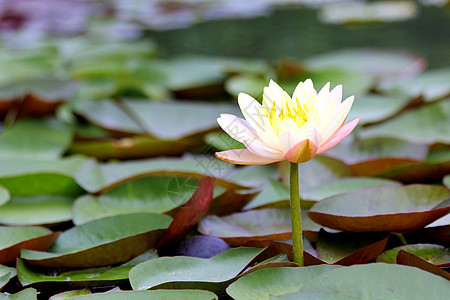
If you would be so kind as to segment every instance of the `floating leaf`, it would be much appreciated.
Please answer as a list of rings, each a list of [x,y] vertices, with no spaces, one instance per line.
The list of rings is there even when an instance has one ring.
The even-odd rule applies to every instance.
[[[243,186],[238,183],[230,181],[225,178],[230,172],[232,166],[228,163],[219,160],[215,158],[201,157],[188,158],[190,159],[164,158],[130,161],[119,163],[111,163],[99,164],[94,161],[89,161],[81,168],[76,177],[78,182],[83,188],[92,193],[104,192],[129,180],[152,175],[179,176],[192,177],[197,179],[205,176],[211,176],[216,177],[216,183],[219,185],[232,188],[242,188]]]
[[[205,133],[210,130],[218,128],[217,118],[224,113],[230,113],[236,115],[241,114],[235,105],[214,103],[205,103],[189,101],[188,103],[180,102],[153,102],[134,100],[127,100],[122,102],[125,108],[141,125],[147,134],[162,139],[172,139],[174,140],[200,133]]]
[[[379,254],[384,250],[387,244],[389,236],[383,233],[379,234],[355,233],[346,233],[342,232],[334,233],[329,233],[323,230],[322,229],[319,233],[316,245],[317,254],[319,259],[327,263],[346,266],[368,263],[376,259]]]
[[[37,299],[37,296],[38,294],[36,290],[32,288],[27,288],[29,289],[25,289],[17,293],[13,294],[4,294],[0,293],[0,298],[1,300],[5,299],[16,300],[30,300]]]
[[[16,276],[17,272],[16,273],[16,268],[7,267],[7,266],[0,265],[0,290],[8,283],[10,279]]]
[[[165,215],[149,213],[143,213],[139,214],[132,214],[109,217],[89,222],[72,228],[62,233],[53,245],[45,252],[22,250],[21,256],[25,261],[37,266],[56,267],[98,267],[111,265],[127,261],[153,247],[165,228],[169,226],[171,218]]]
[[[315,266],[296,268],[287,267],[269,268],[258,270],[240,278],[229,286],[226,291],[233,299],[240,300],[262,300],[269,299],[270,295],[281,295],[297,291],[301,286],[313,278],[330,271],[340,267],[339,266],[323,265]]]
[[[398,264],[410,266],[415,267],[442,277],[448,279],[446,280],[450,280],[450,273],[447,272],[443,270],[421,258],[409,252],[402,250],[400,250],[397,255],[396,259],[396,263]]]
[[[396,258],[400,250],[401,251],[405,251],[415,255],[419,257],[432,264],[440,266],[445,266],[450,265],[450,251],[444,247],[439,245],[427,244],[411,244],[389,249],[377,257],[377,262],[394,263],[396,262]]]
[[[259,76],[251,75],[240,75],[229,78],[225,83],[225,90],[230,94],[235,97],[240,93],[245,93],[257,99],[262,95],[263,89],[268,84],[268,80]]]
[[[233,149],[242,149],[246,147],[241,143],[237,141],[230,137],[227,133],[223,132],[210,132],[212,133],[208,133],[205,137],[205,142],[220,151],[223,151]]]
[[[54,119],[27,119],[19,121],[10,127],[6,127],[0,134],[0,158],[11,158],[16,159],[20,158],[27,159],[31,157],[34,159],[54,159],[60,157],[71,142],[72,138],[72,130],[66,125]]]
[[[450,95],[450,89],[448,86],[448,79],[450,75],[450,68],[443,68],[426,71],[415,78],[395,80],[385,82],[381,85],[381,89],[392,93],[399,92],[407,95],[410,97],[417,97],[422,96],[427,101],[435,100]]]
[[[252,210],[221,217],[213,216],[207,216],[199,223],[198,230],[202,234],[219,237],[231,245],[242,245],[245,241],[267,239],[290,239],[292,234],[290,212],[289,208],[272,208],[270,209]],[[310,232],[318,232],[321,227],[311,221],[306,215],[307,209],[302,209],[302,228],[305,233]]]
[[[234,189],[229,189],[215,196],[208,210],[208,215],[223,215],[230,214],[234,212],[239,211],[251,201],[258,193],[258,189],[249,189],[251,190],[244,189],[240,190]],[[217,186],[215,190],[219,189]]]
[[[199,180],[197,188],[190,199],[183,205],[174,217],[174,218],[162,237],[158,242],[156,246],[158,248],[164,246],[166,247],[179,242],[194,228],[207,213],[212,200],[214,187],[214,179],[210,177],[206,177]]]
[[[412,55],[409,53],[398,51],[393,51],[378,49],[347,49],[319,55],[305,60],[305,65],[313,70],[322,69],[328,69],[333,68],[355,72],[366,75],[375,76],[379,78],[388,78],[411,77],[420,73],[425,69],[426,63],[423,57]]]
[[[75,156],[59,160],[11,159],[0,159],[1,170],[0,168],[0,184],[7,188],[12,196],[56,195],[66,196],[80,195],[83,191],[78,184],[74,181],[75,174],[83,164],[87,162],[86,158]]]
[[[0,207],[0,224],[11,225],[52,225],[72,220],[72,211],[73,198],[57,196],[29,196],[27,197],[14,197],[6,204]]]
[[[27,226],[19,227],[12,227],[0,226],[0,263],[5,263],[13,261],[20,255],[20,249],[45,250],[55,241],[59,234],[42,227]]]
[[[279,181],[271,180],[268,184],[264,186],[258,195],[248,204],[243,208],[246,210],[257,208],[282,207],[288,207],[290,204],[290,197],[289,188]]]
[[[380,186],[398,186],[402,184],[392,180],[376,178],[366,177],[345,177],[347,178],[338,179],[334,181],[324,184],[317,188],[302,192],[300,194],[303,203],[312,202],[311,205],[328,197],[334,196],[340,194],[363,189]]]
[[[409,299],[413,300],[426,299],[439,299],[444,298],[450,291],[450,287],[447,280],[416,268],[389,264],[378,263],[374,264],[358,265],[348,267],[338,268],[325,273],[310,280],[301,286],[296,293],[288,294],[273,299],[358,299],[364,298],[369,299]],[[423,286],[427,287],[425,290]]]
[[[387,232],[391,231],[398,232],[406,232],[416,230],[422,228],[437,219],[447,214],[450,210],[450,206],[434,208],[450,196],[450,191],[445,188],[437,186],[417,185],[410,185],[402,187],[379,187],[356,191],[338,195],[325,199],[315,204],[311,209],[308,214],[312,220],[324,226],[343,231],[366,232]]]
[[[431,144],[441,142],[446,143],[450,143],[450,118],[447,117],[450,115],[450,101],[442,101],[437,103],[426,105],[418,109],[408,111],[396,118],[374,126],[365,129],[360,133],[363,138],[372,137],[389,137],[403,139],[415,143],[422,143]]]
[[[127,299],[140,300],[155,299],[162,300],[183,299],[214,300],[218,300],[217,296],[213,293],[208,291],[200,290],[183,290],[163,290],[141,291],[121,291],[101,293],[97,293],[90,295],[78,296],[74,299],[81,300],[97,300],[120,300]]]
[[[61,300],[70,299],[76,296],[89,295],[91,294],[91,292],[89,288],[83,288],[85,289],[78,290],[68,291],[56,294],[49,298],[49,300]]]
[[[138,179],[127,182],[114,188],[102,195],[98,196],[82,196],[76,200],[73,209],[74,223],[78,225],[100,218],[117,215],[142,212],[165,213],[170,211],[181,205],[185,204],[191,197],[197,187],[197,180],[173,176],[153,176]]]
[[[129,273],[131,286],[136,290],[143,290],[153,288],[175,288],[180,289],[187,288],[204,289],[219,292],[223,291],[229,283],[235,279],[263,250],[255,248],[244,248],[234,248],[207,259],[180,256],[174,257],[163,257],[142,263],[133,268]]]
[[[140,263],[157,257],[156,250],[150,250],[126,263],[113,267],[99,268],[59,272],[57,274],[47,275],[36,271],[26,265],[23,260],[18,259],[17,266],[18,278],[22,286],[44,287],[49,286],[62,286],[76,288],[76,287],[97,286],[102,286],[115,284],[128,283],[128,273],[134,266]]]

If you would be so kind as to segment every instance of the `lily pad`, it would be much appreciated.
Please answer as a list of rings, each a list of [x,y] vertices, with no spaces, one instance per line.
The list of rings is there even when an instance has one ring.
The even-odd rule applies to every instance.
[[[321,230],[318,236],[316,247],[318,258],[326,263],[347,266],[368,263],[376,259],[379,254],[384,250],[387,244],[389,236],[383,233],[370,234],[364,233],[349,233],[345,232],[331,233]]]
[[[14,294],[6,294],[0,293],[0,299],[3,300],[24,300],[22,299],[30,300],[37,299],[37,296],[38,294],[36,290],[32,288],[27,288],[29,289],[26,289]]]
[[[150,291],[120,291],[101,293],[97,293],[90,295],[77,296],[75,299],[80,300],[97,300],[118,300],[129,299],[138,300],[157,299],[161,300],[184,299],[213,300],[218,300],[217,296],[213,293],[208,291],[200,290],[152,290]]]
[[[431,273],[442,277],[448,280],[450,280],[450,273],[442,269],[411,253],[403,250],[400,250],[397,255],[396,259],[396,263],[398,264],[410,266],[418,268]]]
[[[419,185],[411,185],[402,187],[378,187],[361,190],[338,195],[325,199],[315,204],[308,213],[309,217],[314,221],[324,226],[343,231],[366,232],[404,232],[413,231],[424,227],[428,224],[450,212],[450,206],[435,208],[450,196],[450,191],[445,188],[437,186]]]
[[[234,76],[228,79],[225,83],[225,90],[230,94],[235,97],[242,92],[247,94],[257,99],[262,95],[263,88],[267,85],[268,79],[253,75],[237,75],[239,76]]]
[[[389,137],[403,139],[415,143],[420,143],[431,144],[440,142],[450,144],[450,118],[447,117],[450,115],[450,101],[442,101],[440,102],[426,105],[418,109],[408,111],[396,118],[374,126],[365,129],[360,133],[362,138],[373,137]]]
[[[86,158],[77,156],[67,158],[58,160],[14,159],[8,159],[4,158],[0,159],[0,164],[2,167],[0,170],[0,184],[10,191],[11,196],[23,196],[46,195],[75,196],[83,193],[82,188],[75,182],[74,178],[76,173],[87,160]]]
[[[35,271],[27,266],[23,260],[19,259],[17,263],[17,268],[18,278],[22,286],[32,286],[36,288],[50,286],[63,286],[73,288],[91,286],[102,286],[115,284],[128,283],[128,273],[133,267],[142,262],[158,257],[155,250],[150,250],[126,263],[113,267],[99,268],[80,270],[57,272],[55,274],[49,275]]]
[[[232,168],[231,164],[212,158],[200,156],[202,157],[196,157],[183,159],[175,158],[164,158],[130,161],[119,163],[109,163],[99,164],[94,161],[87,162],[79,171],[76,177],[77,182],[85,189],[92,193],[102,193],[129,180],[152,175],[179,176],[198,178],[209,176],[216,177],[216,184],[226,187],[233,188],[244,188],[238,183],[232,182],[226,179]]]
[[[438,299],[445,298],[450,291],[450,287],[445,279],[416,268],[389,264],[378,263],[374,264],[358,265],[348,267],[338,268],[325,273],[310,280],[301,286],[296,293],[286,294],[275,299],[386,299],[409,299],[413,300],[426,299]],[[312,294],[317,298],[311,298]],[[424,290],[423,286],[428,286]]]
[[[284,184],[280,182],[275,180],[271,180],[268,184],[264,186],[258,195],[249,203],[244,207],[244,210],[250,210],[256,208],[284,207],[289,207],[290,203],[290,197],[289,188],[284,185]]]
[[[233,149],[241,149],[245,148],[245,145],[237,141],[230,137],[227,133],[223,132],[210,132],[212,133],[208,133],[205,137],[205,142],[210,145],[216,149],[220,151],[223,151]]]
[[[16,268],[7,267],[7,266],[0,265],[0,290],[8,283],[10,279],[14,277],[17,273]]]
[[[135,290],[174,288],[180,289],[187,288],[204,289],[212,291],[220,292],[224,290],[228,284],[232,282],[263,250],[255,248],[245,248],[241,247],[231,249],[207,259],[180,256],[176,257],[163,257],[142,263],[133,268],[129,273],[131,286]]]
[[[398,253],[402,250],[408,252],[417,256],[432,264],[440,266],[445,266],[450,265],[450,251],[446,248],[442,246],[438,245],[428,244],[410,244],[391,249],[386,251],[377,257],[377,262],[395,263]]]
[[[11,158],[16,159],[21,158],[28,159],[32,157],[35,159],[54,159],[60,157],[72,140],[72,131],[70,127],[54,119],[26,119],[19,121],[10,127],[6,127],[0,134],[0,143],[2,146],[0,149],[0,158],[4,159]]]
[[[6,204],[0,207],[0,224],[11,225],[52,225],[72,220],[72,211],[73,198],[57,196],[29,196],[27,197],[14,197]]]
[[[149,213],[143,213],[139,214],[132,214],[109,217],[89,222],[72,228],[62,233],[53,245],[45,252],[22,250],[21,255],[22,259],[31,264],[39,266],[52,267],[102,267],[127,261],[153,247],[163,232],[170,224],[171,218],[165,215]]]
[[[401,184],[395,181],[387,179],[376,178],[368,177],[345,177],[347,178],[338,179],[334,181],[321,185],[320,187],[303,192],[300,193],[301,198],[303,204],[307,202],[311,203],[310,207],[316,202],[320,201],[328,197],[334,196],[340,194],[373,187],[382,186],[400,186]]]
[[[408,95],[410,97],[417,97],[422,96],[426,101],[430,101],[442,98],[446,96],[450,95],[450,89],[448,85],[448,79],[450,75],[450,68],[443,68],[426,71],[415,78],[395,80],[384,82],[381,86],[382,90],[392,93],[400,93]]]
[[[330,271],[340,267],[339,266],[323,265],[318,266],[313,266],[298,268],[285,267],[261,269],[240,278],[229,286],[226,291],[233,299],[240,300],[262,300],[269,299],[270,295],[280,295],[297,291],[301,286],[313,278]]]
[[[162,139],[170,139],[174,140],[200,133],[205,133],[210,130],[218,128],[217,118],[224,113],[230,113],[236,115],[241,114],[236,105],[214,103],[205,103],[189,101],[188,103],[180,102],[154,102],[134,100],[125,100],[123,105],[129,113],[143,128],[148,135]]]
[[[166,213],[187,202],[191,197],[197,187],[197,180],[172,176],[152,176],[129,181],[110,190],[104,194],[99,196],[92,196],[88,195],[78,198],[75,202],[73,208],[73,213],[74,223],[78,225],[94,220],[116,215],[143,212]]]
[[[289,208],[271,208],[267,209],[252,210],[221,217],[215,216],[207,216],[199,223],[198,230],[203,234],[222,238],[225,241],[232,246],[241,245],[247,241],[253,240],[272,239],[290,239],[292,235],[291,220],[290,212]],[[319,232],[320,226],[311,221],[307,216],[307,209],[302,209],[302,228],[305,233],[310,232]]]
[[[424,70],[426,66],[426,62],[423,57],[418,56],[405,52],[366,48],[368,49],[354,49],[342,50],[324,54],[309,58],[305,62],[306,66],[313,70],[334,68],[351,71],[366,75],[369,75],[384,79],[388,78],[411,77],[418,74]]]
[[[20,255],[20,249],[45,250],[55,241],[59,234],[43,227],[27,226],[20,227],[4,226],[0,226],[0,263],[5,263],[13,261]]]

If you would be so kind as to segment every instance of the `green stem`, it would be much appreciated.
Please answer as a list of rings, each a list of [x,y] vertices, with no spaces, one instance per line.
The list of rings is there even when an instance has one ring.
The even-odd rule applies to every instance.
[[[399,233],[397,233],[393,232],[392,234],[396,235],[402,243],[404,245],[408,245],[408,243],[405,238],[403,234]]]
[[[299,266],[304,266],[303,249],[302,229],[301,222],[301,212],[299,190],[299,181],[298,164],[290,162],[290,199],[292,231],[293,248],[294,260]]]

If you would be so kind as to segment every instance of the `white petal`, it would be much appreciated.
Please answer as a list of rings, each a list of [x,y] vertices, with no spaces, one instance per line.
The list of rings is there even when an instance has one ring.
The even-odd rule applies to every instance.
[[[273,106],[275,102],[276,112],[280,112],[281,108],[283,105],[282,101],[283,97],[284,91],[277,83],[270,79],[269,86],[264,88],[263,93],[263,107],[267,108],[270,110]]]
[[[281,160],[283,158],[284,154],[284,153],[279,150],[276,150],[267,146],[265,143],[258,139],[254,139],[256,140],[243,141],[248,150],[254,154],[258,156],[263,157],[270,159],[277,159]]]
[[[327,105],[328,107],[328,102],[330,98],[330,90],[329,92],[330,83],[328,82],[320,91],[317,95],[316,104],[319,110],[323,110]]]
[[[340,104],[342,100],[342,85],[338,85],[330,92],[331,96],[336,99],[337,103],[339,103]]]
[[[277,136],[274,131],[266,115],[262,111],[262,106],[254,99],[250,96],[241,92],[238,96],[238,102],[241,110],[245,118],[250,125],[257,133],[260,138],[268,145],[274,148],[278,148]]]
[[[230,114],[221,114],[220,118],[216,119],[218,123],[223,130],[234,139],[244,144],[245,139],[249,140],[250,139],[258,139],[257,133],[250,125],[246,120],[240,118]]]
[[[280,128],[280,132],[278,142],[279,145],[281,150],[285,153],[292,147],[299,142],[298,135],[299,129],[295,122],[292,119],[288,118],[284,118],[281,123]]]
[[[330,122],[328,124],[325,129],[322,130],[322,135],[323,141],[325,141],[329,139],[343,124],[350,110],[354,100],[354,96],[352,96],[348,98],[343,102],[341,104],[337,110],[332,117]]]
[[[317,93],[314,88],[313,83],[311,80],[312,79],[308,79],[304,82],[300,82],[297,86],[293,94],[292,100],[293,99],[295,103],[298,100],[302,105],[306,105],[307,107],[311,107],[315,105],[315,98]]]
[[[254,154],[247,149],[236,149],[234,150],[229,150],[215,153],[216,157],[222,160],[233,163],[237,164],[248,165],[257,165],[273,163],[279,160],[275,160],[266,158],[258,156]]]

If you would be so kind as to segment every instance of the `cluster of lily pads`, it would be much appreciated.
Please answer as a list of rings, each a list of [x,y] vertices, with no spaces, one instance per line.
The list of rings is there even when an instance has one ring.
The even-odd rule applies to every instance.
[[[159,58],[154,44],[148,41],[100,43],[82,38],[51,42],[39,48],[16,50],[0,49],[0,62],[7,71],[0,74],[0,115],[3,121],[0,136],[0,268],[0,299],[34,299],[39,291],[42,299],[96,298],[103,299],[215,299],[219,296],[241,299],[426,299],[441,299],[450,292],[448,267],[450,262],[448,230],[450,206],[450,89],[448,85],[449,68],[426,70],[425,58],[401,52],[368,49],[340,51],[299,61],[287,60],[274,61],[213,57]],[[361,123],[350,139],[300,167],[300,184],[306,267],[296,267],[292,260],[291,230],[289,210],[288,165],[283,163],[264,166],[234,166],[214,158],[214,151],[243,147],[220,130],[215,119],[222,113],[240,114],[235,98],[238,92],[245,92],[258,99],[269,78],[275,78],[289,93],[300,80],[312,78],[317,86],[344,84],[344,96],[356,95],[349,118],[360,117]]]

